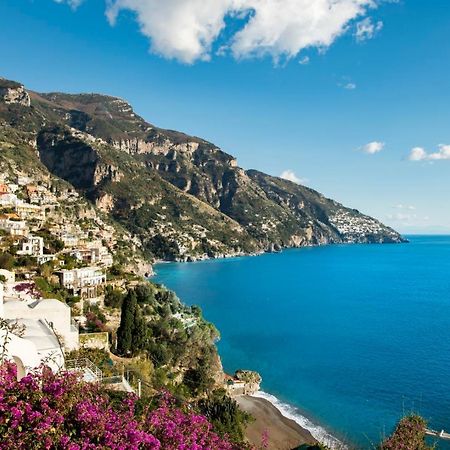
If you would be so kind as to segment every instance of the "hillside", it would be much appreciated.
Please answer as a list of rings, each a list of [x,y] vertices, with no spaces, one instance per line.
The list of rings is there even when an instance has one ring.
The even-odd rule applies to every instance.
[[[244,254],[297,246],[333,243],[393,243],[405,241],[398,233],[374,219],[326,198],[319,193],[306,187],[252,170],[245,171],[237,166],[236,159],[205,140],[174,131],[158,128],[137,115],[128,103],[118,98],[96,94],[40,94],[26,90],[20,83],[0,79],[0,150],[26,148],[29,153],[36,155],[49,174],[70,183],[86,198],[139,241],[146,256],[151,259],[183,260]]]

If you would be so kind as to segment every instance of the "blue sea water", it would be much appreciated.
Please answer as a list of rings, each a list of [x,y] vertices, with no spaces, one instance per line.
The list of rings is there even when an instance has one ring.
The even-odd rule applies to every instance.
[[[359,448],[369,448],[392,430],[397,420],[405,413],[413,411],[422,414],[434,429],[450,429],[450,236],[411,236],[409,245],[342,245],[288,250],[277,254],[190,263],[159,264],[156,268],[157,274],[154,280],[174,290],[185,303],[201,305],[205,317],[216,325],[222,334],[218,345],[224,367],[229,373],[240,367],[256,370],[263,375],[262,389],[294,407],[298,417],[305,416],[334,435]]]

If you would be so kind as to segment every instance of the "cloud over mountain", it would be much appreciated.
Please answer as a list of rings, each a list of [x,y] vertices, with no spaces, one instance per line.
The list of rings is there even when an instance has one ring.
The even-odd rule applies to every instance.
[[[295,172],[289,169],[286,170],[285,170],[280,174],[280,178],[293,182],[297,184],[302,184],[306,182],[307,182],[307,180],[299,177],[295,174]]]
[[[363,19],[369,9],[376,6],[384,0],[207,0],[118,0],[106,0],[107,8],[106,14],[110,23],[114,24],[122,11],[130,11],[134,13],[141,32],[149,39],[152,52],[187,63],[193,63],[198,60],[209,60],[213,47],[230,21],[237,20],[231,29],[238,29],[228,41],[221,45],[221,53],[226,50],[236,58],[243,58],[269,55],[276,61],[282,58],[291,58],[297,56],[305,48],[316,47],[322,49],[329,47],[338,37],[347,31],[351,21],[358,18]],[[378,26],[369,21],[359,23],[356,33],[368,38]],[[73,6],[80,0],[64,0]]]

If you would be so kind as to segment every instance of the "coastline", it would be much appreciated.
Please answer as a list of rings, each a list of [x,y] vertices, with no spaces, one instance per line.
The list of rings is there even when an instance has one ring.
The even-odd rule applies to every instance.
[[[254,417],[255,421],[249,424],[244,434],[251,444],[257,447],[261,445],[262,434],[268,433],[268,450],[291,450],[304,445],[324,444],[331,450],[347,450],[348,446],[330,433],[323,427],[314,423],[300,412],[296,406],[283,402],[273,395],[263,391],[259,390],[253,394],[234,397],[241,409]],[[219,258],[206,258],[197,260],[185,261],[174,261],[160,260],[153,264],[153,273],[147,278],[151,279],[157,277],[156,265],[177,263],[211,261]],[[254,254],[228,255],[221,258],[231,259],[235,258],[266,255],[274,252],[262,252]],[[284,250],[291,250],[308,247],[321,246],[320,245],[312,246],[287,247],[276,253],[280,253]]]
[[[312,445],[318,443],[326,445],[331,449],[347,449],[346,445],[335,437],[330,434],[322,427],[313,423],[293,406],[282,402],[276,397],[263,391],[259,391],[252,395],[237,397],[236,400],[241,408],[245,411],[250,413],[256,420],[248,425],[245,434],[250,443],[254,445],[261,445],[261,435],[267,432],[268,436],[268,450],[290,450],[304,444]]]
[[[391,244],[395,245],[402,244],[406,244],[410,243],[409,239],[402,235],[400,240],[392,242],[386,241],[378,242],[373,242],[369,240],[365,241],[322,242],[314,243],[310,243],[299,245],[284,245],[275,250],[273,249],[262,249],[258,251],[246,253],[247,252],[226,253],[209,256],[205,254],[197,256],[189,256],[172,260],[164,259],[155,259],[150,264],[153,269],[153,273],[149,277],[155,276],[154,266],[161,264],[180,263],[189,263],[214,260],[260,256],[268,254],[277,254],[286,251],[304,248],[310,248],[327,246],[352,245],[384,245]]]

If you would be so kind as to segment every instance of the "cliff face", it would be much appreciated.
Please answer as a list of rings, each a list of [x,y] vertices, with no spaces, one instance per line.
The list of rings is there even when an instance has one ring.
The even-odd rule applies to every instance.
[[[3,79],[0,78],[0,101],[2,101],[6,104],[18,104],[26,107],[30,107],[30,98],[27,92],[22,85],[18,83]]]
[[[401,235],[376,220],[324,197],[311,189],[252,170],[245,171],[237,166],[236,159],[205,140],[178,132],[158,128],[136,115],[128,103],[118,98],[94,94],[71,95],[58,93],[42,94],[26,91],[19,83],[10,82],[16,94],[0,97],[0,124],[21,132],[31,144],[35,142],[41,160],[52,173],[68,181],[142,240],[149,253],[158,258],[181,259],[218,256],[279,249],[283,247],[346,242],[403,242]],[[24,94],[31,100],[29,104],[22,98]],[[10,103],[11,97],[22,100]]]

